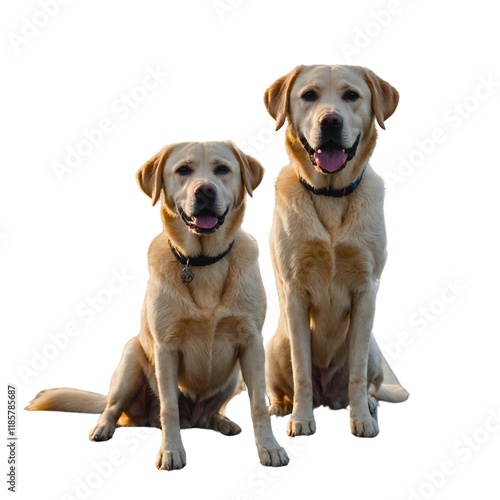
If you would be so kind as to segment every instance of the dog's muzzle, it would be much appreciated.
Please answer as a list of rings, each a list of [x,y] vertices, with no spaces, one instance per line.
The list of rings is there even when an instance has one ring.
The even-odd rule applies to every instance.
[[[355,155],[360,141],[360,133],[354,143],[350,148],[344,147],[336,141],[330,140],[324,142],[316,149],[312,148],[304,136],[301,134],[299,138],[304,148],[309,155],[311,163],[319,169],[323,174],[330,174],[340,172]]]
[[[219,216],[209,209],[205,208],[190,216],[188,216],[184,210],[179,205],[178,211],[184,223],[193,231],[198,234],[210,234],[216,231],[224,222],[229,210],[229,206],[222,215]]]

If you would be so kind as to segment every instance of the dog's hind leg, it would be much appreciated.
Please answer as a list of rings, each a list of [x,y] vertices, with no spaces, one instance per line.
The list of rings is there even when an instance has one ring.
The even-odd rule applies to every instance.
[[[224,435],[229,436],[236,435],[240,433],[241,429],[238,424],[237,424],[225,416],[220,414],[215,414],[210,417],[207,428],[217,431]]]
[[[373,336],[370,348],[370,362],[374,359],[378,360],[381,376],[378,375],[379,383],[375,383],[372,389],[372,394],[377,400],[395,403],[406,401],[409,397],[409,393],[401,384],[380,349],[374,337]]]
[[[134,337],[125,346],[122,357],[119,364],[112,377],[106,407],[100,417],[96,425],[90,432],[89,438],[94,441],[102,441],[109,440],[113,435],[120,417],[134,399],[144,383],[144,375],[143,366],[147,361],[139,341],[138,337]]]
[[[242,430],[237,424],[225,416],[225,410],[227,405],[232,398],[242,390],[242,382],[238,370],[233,376],[227,385],[218,393],[211,397],[204,400],[200,400],[193,404],[191,413],[187,417],[190,421],[192,427],[195,427],[214,430],[228,436],[239,434]],[[180,414],[186,413],[181,410]]]
[[[265,363],[266,392],[269,399],[269,414],[281,417],[290,414],[293,408],[293,387],[286,380],[292,380],[293,374],[292,375],[291,361],[287,363],[283,360],[291,359],[290,346],[289,342],[282,342],[278,345],[277,335],[271,338],[266,347]]]

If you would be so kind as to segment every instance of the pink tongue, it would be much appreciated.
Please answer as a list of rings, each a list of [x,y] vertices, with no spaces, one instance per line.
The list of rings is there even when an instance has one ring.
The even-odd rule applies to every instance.
[[[218,223],[218,218],[213,216],[205,215],[201,215],[199,216],[194,218],[194,222],[196,226],[202,229],[211,229],[215,227]]]
[[[324,170],[328,172],[335,172],[343,166],[347,159],[347,154],[343,152],[339,149],[336,149],[332,151],[323,151],[314,153],[314,158],[318,166]]]

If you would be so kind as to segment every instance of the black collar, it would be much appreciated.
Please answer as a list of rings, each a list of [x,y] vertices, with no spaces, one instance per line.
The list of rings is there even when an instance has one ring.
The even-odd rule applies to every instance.
[[[188,264],[191,266],[205,266],[213,264],[217,262],[227,255],[231,250],[234,243],[234,239],[229,246],[225,251],[218,255],[213,257],[202,255],[195,257],[186,257],[175,248],[169,240],[169,244],[173,254],[180,263],[184,265]]]
[[[316,188],[307,183],[301,176],[300,181],[304,187],[313,193],[317,195],[323,195],[333,197],[343,197],[348,195],[352,193],[359,185],[362,179],[365,170],[364,168],[357,180],[348,186],[341,189],[329,188]]]
[[[180,253],[173,245],[169,239],[169,245],[173,254],[180,263],[185,266],[181,271],[180,276],[183,283],[188,284],[192,282],[194,278],[194,275],[189,266],[205,266],[213,264],[217,262],[227,255],[231,250],[234,244],[234,239],[226,250],[217,256],[213,257],[202,255],[195,257],[187,257]]]

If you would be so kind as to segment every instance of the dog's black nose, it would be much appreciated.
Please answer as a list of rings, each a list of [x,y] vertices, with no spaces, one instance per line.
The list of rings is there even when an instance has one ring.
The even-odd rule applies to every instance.
[[[333,113],[328,113],[321,117],[320,122],[321,128],[325,130],[335,130],[340,128],[343,124],[343,119],[341,115],[335,112],[331,112]]]
[[[210,199],[214,199],[216,196],[217,192],[216,188],[213,184],[207,183],[206,184],[202,184],[196,187],[195,190],[195,196],[198,198]]]
[[[202,210],[206,208],[211,208],[216,199],[217,195],[217,190],[216,186],[210,183],[205,183],[197,186],[194,191],[195,199],[195,207],[196,211]]]

